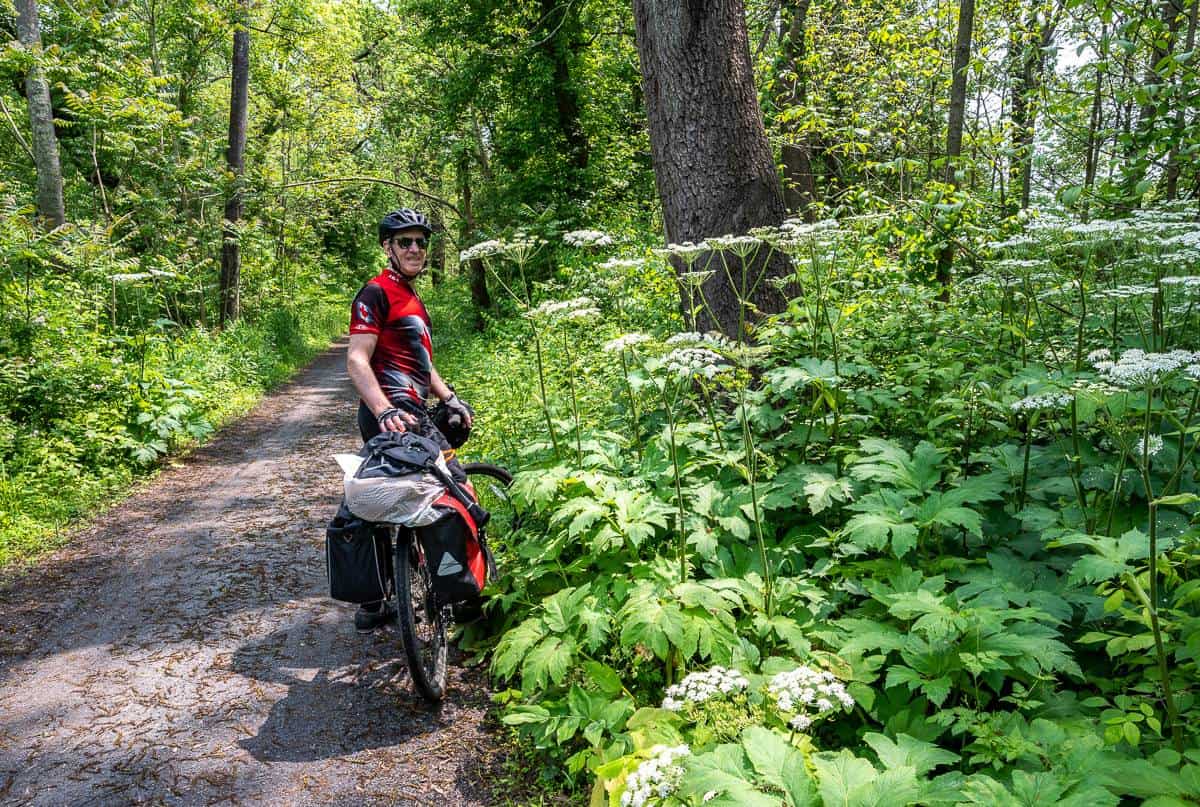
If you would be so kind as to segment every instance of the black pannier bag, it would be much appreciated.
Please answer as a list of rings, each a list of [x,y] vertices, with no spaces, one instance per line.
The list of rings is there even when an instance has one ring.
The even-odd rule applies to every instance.
[[[454,497],[446,495],[437,503],[446,510],[443,516],[431,524],[415,529],[423,547],[435,592],[442,603],[459,603],[478,599],[487,581],[487,550],[479,530],[466,507]]]
[[[387,552],[387,542],[385,537],[376,533],[380,528],[353,515],[343,503],[326,530],[326,559],[331,599],[358,604],[378,602],[387,596],[387,581],[391,578],[390,558]]]

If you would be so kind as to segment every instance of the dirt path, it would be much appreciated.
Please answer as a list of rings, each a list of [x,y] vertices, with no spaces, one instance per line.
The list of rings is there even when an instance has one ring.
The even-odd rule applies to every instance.
[[[352,608],[326,598],[322,531],[341,494],[333,452],[355,448],[354,397],[344,374],[344,343],[321,356],[292,383],[221,432],[211,444],[170,469],[35,568],[0,584],[0,804],[245,804],[486,804],[491,738],[483,724],[487,701],[483,673],[454,668],[447,703],[428,709],[411,690],[394,631],[364,637],[353,631]]]

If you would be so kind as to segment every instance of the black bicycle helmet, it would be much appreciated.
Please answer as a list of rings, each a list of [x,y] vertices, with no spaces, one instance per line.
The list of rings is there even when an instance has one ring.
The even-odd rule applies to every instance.
[[[409,229],[421,229],[428,238],[433,231],[428,219],[424,214],[410,208],[404,208],[387,213],[380,221],[378,227],[378,239],[381,244],[387,240],[393,233]]]

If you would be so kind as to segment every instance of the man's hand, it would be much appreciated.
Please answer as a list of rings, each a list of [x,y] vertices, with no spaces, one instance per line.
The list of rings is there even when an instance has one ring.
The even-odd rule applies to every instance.
[[[473,421],[473,409],[455,394],[443,402],[449,410],[452,417],[458,416],[467,428],[471,428]]]
[[[381,431],[405,432],[408,428],[416,425],[417,421],[415,416],[398,408],[393,407],[385,410],[376,417]]]

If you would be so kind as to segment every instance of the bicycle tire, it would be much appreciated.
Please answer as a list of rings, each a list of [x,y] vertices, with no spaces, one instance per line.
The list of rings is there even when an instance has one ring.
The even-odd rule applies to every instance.
[[[492,556],[488,559],[493,562],[489,570],[489,579],[496,579],[499,570],[494,566],[494,556],[498,550],[506,549],[509,536],[519,528],[520,520],[507,491],[512,482],[512,474],[502,466],[481,462],[464,463],[464,469],[482,507],[490,512],[491,516],[485,529],[485,536]]]
[[[394,527],[393,537],[397,622],[414,687],[427,701],[438,702],[443,699],[446,689],[448,647],[447,631],[451,617],[449,607],[438,602],[432,586],[432,578],[420,543],[411,531]]]

